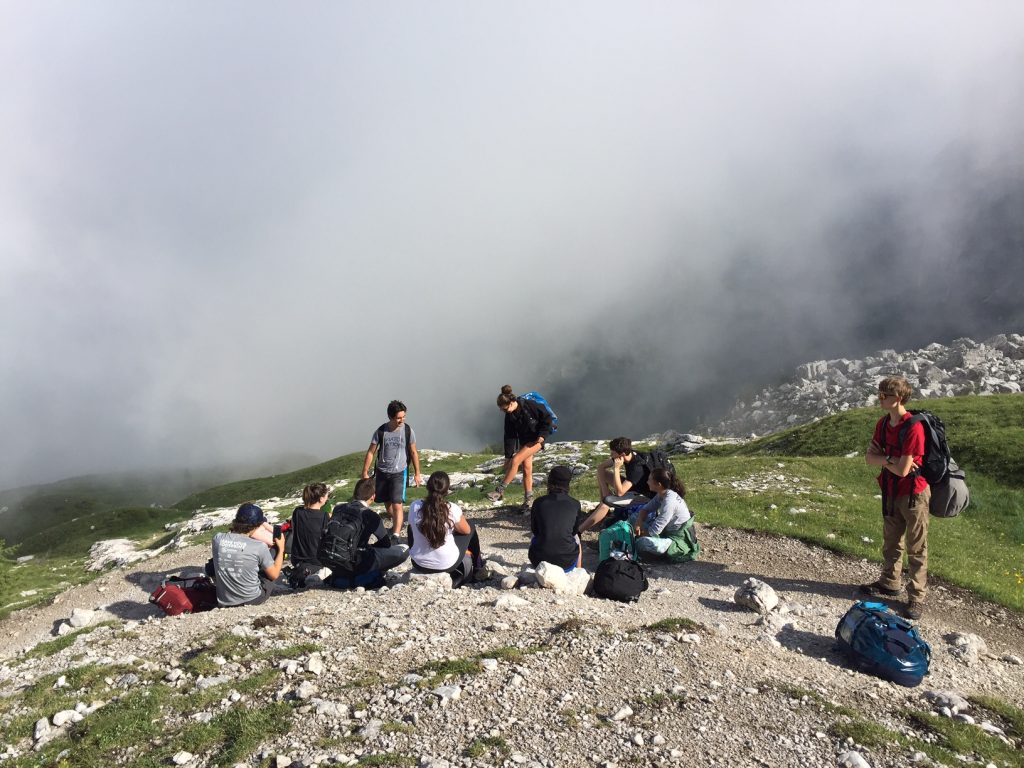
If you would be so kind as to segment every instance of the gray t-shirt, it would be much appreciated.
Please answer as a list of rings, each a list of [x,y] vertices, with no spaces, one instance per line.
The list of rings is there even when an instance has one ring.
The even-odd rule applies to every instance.
[[[389,431],[386,427],[383,432],[383,446],[378,445],[378,439],[379,431],[375,431],[370,443],[378,446],[377,463],[377,470],[388,473],[399,473],[405,470],[408,465],[405,435],[406,425],[402,424],[397,430]],[[412,445],[416,442],[415,433],[410,426],[409,432]]]
[[[273,565],[274,561],[269,548],[265,543],[241,534],[228,532],[215,535],[212,546],[218,604],[223,607],[238,605],[258,598],[262,592],[259,576],[260,572]]]

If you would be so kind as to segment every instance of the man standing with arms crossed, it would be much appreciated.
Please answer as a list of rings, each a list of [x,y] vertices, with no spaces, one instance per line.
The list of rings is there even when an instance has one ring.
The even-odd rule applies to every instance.
[[[883,534],[883,561],[880,579],[860,587],[861,592],[873,597],[897,597],[902,591],[901,574],[905,550],[908,558],[908,602],[903,615],[916,621],[922,616],[927,584],[927,539],[929,516],[930,487],[925,479],[916,471],[921,464],[925,450],[924,426],[918,422],[910,424],[901,440],[900,433],[902,425],[913,417],[904,406],[913,391],[905,378],[897,376],[884,379],[879,383],[879,404],[888,413],[877,424],[866,454],[866,464],[882,468],[877,480],[882,491]]]
[[[370,467],[377,453],[375,472],[376,501],[384,504],[392,519],[392,533],[396,536],[400,535],[404,519],[405,490],[408,484],[408,468],[411,461],[414,471],[414,483],[418,488],[421,484],[420,466],[414,431],[405,421],[407,407],[400,400],[392,400],[387,407],[389,421],[379,427],[374,433],[367,451],[361,478],[370,478]]]

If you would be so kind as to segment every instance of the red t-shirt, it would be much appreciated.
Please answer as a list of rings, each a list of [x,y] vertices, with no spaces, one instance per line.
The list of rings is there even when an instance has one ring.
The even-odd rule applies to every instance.
[[[924,427],[920,422],[913,424],[907,431],[905,440],[902,447],[899,443],[899,431],[904,422],[912,418],[912,413],[906,412],[896,426],[892,427],[888,416],[883,417],[876,426],[873,438],[884,449],[884,453],[890,456],[895,460],[906,455],[913,455],[916,464],[920,465],[923,459],[925,447]],[[918,474],[896,479],[896,497],[920,493],[929,486],[927,481]],[[888,478],[895,478],[895,475],[883,469],[878,477],[879,487],[885,492],[886,486],[882,484],[891,482]]]

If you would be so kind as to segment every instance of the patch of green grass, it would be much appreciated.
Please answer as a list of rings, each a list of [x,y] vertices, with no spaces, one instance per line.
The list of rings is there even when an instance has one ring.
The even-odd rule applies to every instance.
[[[436,660],[428,662],[417,669],[417,674],[424,676],[424,685],[432,685],[451,676],[476,675],[483,670],[479,659],[475,658],[461,658]]]
[[[415,729],[411,724],[395,721],[390,721],[381,726],[381,733],[398,733],[409,734],[413,733]]]
[[[968,696],[969,701],[976,706],[996,716],[1003,721],[1007,734],[1013,738],[1024,739],[1024,710],[995,697],[988,695]]]
[[[109,620],[75,630],[52,640],[40,643],[28,651],[20,659],[25,660],[51,656],[72,645],[79,637],[92,632],[102,627],[111,627],[118,626],[119,622],[113,620]]]
[[[957,721],[928,712],[912,711],[906,714],[911,723],[939,737],[940,746],[953,753],[960,754],[975,755],[983,760],[1008,765],[1024,765],[1024,757],[1019,750],[991,736],[976,726]]]
[[[651,631],[674,632],[682,630],[690,632],[696,632],[703,629],[703,625],[688,618],[682,617],[669,617],[645,626],[645,628]]]
[[[505,739],[500,736],[486,736],[474,740],[464,749],[463,754],[467,757],[478,759],[492,751],[503,757],[509,755],[511,750]]]
[[[385,678],[380,673],[375,670],[370,670],[361,675],[353,678],[346,682],[343,687],[353,689],[374,687],[385,682]]]
[[[558,714],[566,724],[572,727],[576,727],[582,722],[578,712],[573,707],[566,707],[559,710]]]

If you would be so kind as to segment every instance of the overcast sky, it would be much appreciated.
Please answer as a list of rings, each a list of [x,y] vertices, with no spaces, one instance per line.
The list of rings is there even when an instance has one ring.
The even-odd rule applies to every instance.
[[[657,3],[53,2],[0,0],[0,487],[110,469],[235,462],[295,451],[324,458],[365,447],[392,397],[404,399],[421,447],[474,448],[500,437],[499,386],[557,392],[566,436],[638,435],[652,427],[685,429],[747,387],[797,362],[1010,328],[1022,315],[1004,316],[1020,277],[968,269],[971,253],[985,253],[985,264],[1018,264],[1024,165],[1024,7],[1023,3]],[[877,293],[934,266],[948,267],[982,299],[983,311],[939,312],[937,324],[877,323]],[[647,400],[620,408],[634,382]]]

